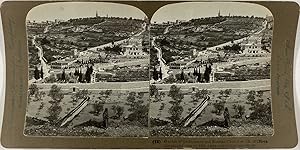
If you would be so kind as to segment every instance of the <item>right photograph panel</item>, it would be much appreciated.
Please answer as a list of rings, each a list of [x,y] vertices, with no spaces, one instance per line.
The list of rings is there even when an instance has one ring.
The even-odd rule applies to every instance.
[[[273,127],[270,71],[271,67],[271,62],[273,23],[273,16],[267,8],[257,4],[234,2],[188,2],[166,5],[158,10],[151,19],[150,79],[150,97],[151,101],[149,114],[150,118],[151,136],[272,136],[274,132]]]

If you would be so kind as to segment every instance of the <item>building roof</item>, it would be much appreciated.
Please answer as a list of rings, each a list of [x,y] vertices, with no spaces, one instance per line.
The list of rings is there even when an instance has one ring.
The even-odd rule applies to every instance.
[[[76,61],[77,60],[66,59],[68,60],[65,59],[61,59],[63,60],[57,60],[50,63],[72,63]]]
[[[135,47],[135,45],[125,45],[122,47],[128,48]]]
[[[190,61],[184,60],[177,60],[169,63],[183,64],[184,64],[184,65],[188,63]]]
[[[69,61],[63,60],[57,60],[55,61],[51,62],[53,63],[69,63]]]

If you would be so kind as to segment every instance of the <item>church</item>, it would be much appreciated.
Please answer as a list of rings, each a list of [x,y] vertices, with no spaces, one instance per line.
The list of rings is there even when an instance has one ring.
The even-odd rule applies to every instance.
[[[260,56],[265,56],[269,54],[268,52],[262,49],[263,44],[261,42],[262,38],[261,37],[257,35],[252,35],[254,36],[251,36],[244,41],[241,45],[244,50],[243,51],[243,55],[246,56],[251,56],[255,57]]]
[[[141,58],[145,58],[149,55],[143,51],[142,40],[140,39],[133,38],[129,40],[122,46],[122,48],[124,52],[124,56],[128,58],[135,58],[139,59]]]

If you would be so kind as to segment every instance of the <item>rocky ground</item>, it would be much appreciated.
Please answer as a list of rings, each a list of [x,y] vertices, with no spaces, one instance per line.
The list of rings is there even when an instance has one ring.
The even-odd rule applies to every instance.
[[[171,125],[153,127],[151,131],[151,136],[272,136],[274,132],[273,126],[250,123],[248,123],[242,124],[237,122],[233,122],[232,126],[228,128],[225,128],[217,126],[195,126],[183,128],[184,127],[179,127],[169,126]]]
[[[89,137],[93,136],[98,137],[146,137],[149,135],[149,131],[147,127],[145,127],[138,125],[130,125],[126,124],[112,125],[107,128],[108,129],[102,128],[100,128],[92,126],[79,126],[70,128],[64,127],[56,127],[47,123],[46,124],[40,125],[30,125],[26,126],[24,130],[24,134],[28,136],[84,136]]]

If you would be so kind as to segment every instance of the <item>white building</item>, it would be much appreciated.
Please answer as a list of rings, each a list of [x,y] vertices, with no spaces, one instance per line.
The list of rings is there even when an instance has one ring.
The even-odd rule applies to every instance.
[[[73,49],[73,54],[76,58],[79,54],[77,49]]]
[[[147,53],[143,51],[142,40],[137,38],[132,38],[125,42],[126,44],[123,45],[122,48],[124,52],[124,56],[128,58],[143,58],[147,57]]]
[[[143,46],[141,45],[126,45],[122,47],[124,52],[124,56],[126,56],[128,58],[144,58],[148,55],[143,51]]]
[[[197,59],[195,60],[200,61],[204,63],[208,63],[209,57],[210,56],[208,52],[206,51],[200,51],[198,54]]]
[[[262,45],[263,46],[261,42],[262,38],[258,36],[252,35],[254,36],[249,37],[245,42],[241,44],[243,49],[244,49],[243,51],[243,55],[246,56],[265,56],[270,54],[266,51],[262,49]]]
[[[58,60],[51,62],[51,68],[54,69],[67,69],[77,60]]]
[[[90,49],[88,50],[87,50],[79,52],[78,56],[79,54],[79,57],[87,57],[92,56],[96,54],[97,53]]]

